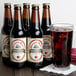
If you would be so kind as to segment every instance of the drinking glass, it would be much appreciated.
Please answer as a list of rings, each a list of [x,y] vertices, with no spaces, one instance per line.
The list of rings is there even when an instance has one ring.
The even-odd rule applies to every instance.
[[[53,63],[55,67],[60,68],[68,67],[70,64],[71,60],[71,56],[72,42],[73,29],[73,25],[71,24],[66,24],[68,23],[64,24],[66,23],[60,23],[58,24],[53,24],[51,28],[52,42],[53,47],[52,47],[54,52],[53,53],[54,59],[54,63]]]

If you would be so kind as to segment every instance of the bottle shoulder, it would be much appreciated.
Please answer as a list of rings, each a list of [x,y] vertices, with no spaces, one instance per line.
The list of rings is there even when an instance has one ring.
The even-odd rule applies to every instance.
[[[35,31],[37,32],[32,32],[30,33],[30,37],[37,38],[42,38],[43,34],[39,31]]]
[[[10,33],[10,37],[19,38],[23,37],[27,37],[28,36],[28,32],[26,30],[22,30],[21,28],[21,30],[17,29],[12,29]]]
[[[41,28],[44,35],[49,35],[51,30],[50,31],[50,27],[44,27],[46,26],[42,27]]]
[[[7,25],[8,26],[3,25],[1,32],[3,34],[9,35],[10,34],[11,26]]]
[[[40,26],[40,23],[31,23],[31,25],[29,27],[29,32],[31,36],[36,36],[34,37],[38,36],[36,37],[41,36],[42,36],[42,30]]]

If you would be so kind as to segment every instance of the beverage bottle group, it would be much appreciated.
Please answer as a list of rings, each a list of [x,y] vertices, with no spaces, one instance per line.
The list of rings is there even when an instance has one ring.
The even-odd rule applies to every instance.
[[[35,4],[32,4],[32,13],[30,16],[30,4],[28,3],[24,3],[23,6],[23,14],[21,11],[21,5],[17,4],[14,5],[14,18],[12,21],[12,17],[11,4],[7,3],[5,3],[4,8],[5,8],[4,23],[2,30],[2,59],[4,64],[11,65],[13,67],[20,68],[26,66],[33,68],[41,68],[41,67],[52,63],[53,61],[52,49],[50,29],[51,25],[50,10],[50,5],[46,3],[43,4],[43,8],[42,21],[40,25],[40,20],[39,5]]]

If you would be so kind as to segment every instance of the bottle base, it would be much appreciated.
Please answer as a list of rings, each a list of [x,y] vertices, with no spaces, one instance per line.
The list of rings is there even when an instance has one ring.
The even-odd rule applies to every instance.
[[[38,63],[29,62],[28,61],[27,66],[33,69],[37,69],[42,68],[42,62]]]
[[[8,58],[2,57],[2,60],[3,64],[10,66],[11,64],[10,59]]]
[[[11,67],[16,68],[20,69],[18,68],[24,68],[26,63],[27,62],[16,63],[18,62],[11,62]]]
[[[43,62],[43,66],[45,66],[49,65],[53,63],[53,58],[46,58],[48,59],[44,58]]]

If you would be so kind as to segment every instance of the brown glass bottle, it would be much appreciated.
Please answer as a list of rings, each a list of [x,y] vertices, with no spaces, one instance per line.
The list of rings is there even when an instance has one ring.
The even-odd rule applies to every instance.
[[[28,3],[23,3],[23,21],[24,27],[27,32],[28,37],[26,38],[26,42],[27,46],[26,44],[27,50],[27,59],[28,57],[28,45],[29,47],[28,43],[30,35],[29,31],[30,21],[30,4]],[[28,63],[28,61],[26,62],[29,67]]]
[[[43,47],[43,42],[42,33],[40,25],[39,11],[39,6],[35,4],[33,4],[32,7],[32,15],[31,20],[30,31],[30,35],[29,44],[28,48],[29,46],[28,55],[28,62],[30,63],[28,63],[31,68],[38,68],[42,67],[43,57],[43,49],[42,51]]]
[[[51,24],[50,11],[50,5],[46,3],[44,3],[43,6],[43,11],[42,22],[41,26],[43,33],[43,50],[44,58],[43,65],[47,65],[52,63],[53,58],[52,57],[52,53],[51,40],[50,30]]]
[[[10,36],[10,57],[11,65],[16,68],[21,68],[25,66],[26,60],[26,41],[27,33],[24,28],[23,25],[22,19],[21,16],[21,6],[19,4],[15,4],[14,7],[14,25],[11,31]]]
[[[2,30],[2,60],[4,64],[8,64],[9,66],[10,62],[9,59],[10,61],[9,57],[10,57],[9,51],[10,53],[10,31],[12,27],[12,18],[11,5],[10,3],[5,3],[4,6],[4,11],[5,9],[4,13],[5,11],[4,16],[4,22]]]

